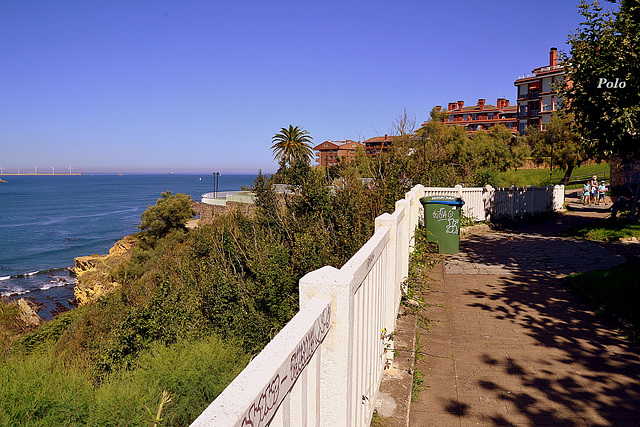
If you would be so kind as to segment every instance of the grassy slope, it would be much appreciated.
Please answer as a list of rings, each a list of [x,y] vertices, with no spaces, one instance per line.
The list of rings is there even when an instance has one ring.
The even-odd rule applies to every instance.
[[[508,171],[499,175],[505,181],[504,185],[514,185],[518,186],[533,185],[547,185],[549,182],[549,169],[520,169],[516,171]],[[572,176],[596,175],[601,177],[605,172],[609,173],[610,167],[608,163],[582,166],[574,169]],[[555,182],[564,176],[565,171],[560,169],[554,168],[552,176],[553,182]]]

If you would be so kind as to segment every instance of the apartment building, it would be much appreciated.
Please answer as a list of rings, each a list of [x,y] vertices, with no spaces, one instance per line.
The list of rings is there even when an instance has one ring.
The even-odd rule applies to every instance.
[[[564,67],[558,64],[558,53],[556,47],[551,47],[549,54],[549,64],[533,69],[532,73],[518,77],[514,83],[517,89],[517,115],[518,131],[523,134],[526,128],[531,125],[538,126],[540,130],[544,130],[551,117],[553,111],[560,109],[562,105],[557,93],[554,88],[564,82]]]
[[[453,125],[462,126],[468,134],[479,131],[487,131],[497,124],[502,124],[515,133],[517,127],[516,112],[516,105],[510,105],[509,100],[504,98],[498,98],[496,104],[498,105],[486,104],[486,99],[479,99],[476,105],[464,107],[464,101],[450,102],[447,107],[445,123],[449,125]],[[442,106],[436,106],[439,112]],[[424,122],[422,126],[427,125]]]
[[[330,141],[328,140],[313,147],[316,154],[316,162],[323,167],[330,167],[336,165],[339,157],[340,157],[348,161],[353,158],[358,147],[364,147],[364,145],[356,141],[349,140],[335,141]]]

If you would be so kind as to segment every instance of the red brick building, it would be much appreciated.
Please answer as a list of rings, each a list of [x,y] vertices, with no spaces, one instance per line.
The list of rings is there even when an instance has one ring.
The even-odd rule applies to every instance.
[[[338,156],[348,161],[353,158],[358,147],[364,147],[364,145],[356,141],[349,140],[339,141],[327,141],[321,143],[314,147],[314,151],[316,152],[316,161],[320,166],[325,167],[335,166],[338,161]]]
[[[553,86],[564,83],[564,67],[558,64],[558,53],[556,47],[551,47],[549,54],[549,65],[536,68],[532,70],[532,73],[518,77],[514,83],[517,89],[518,131],[524,133],[526,127],[532,125],[537,125],[539,129],[544,130],[546,125],[549,121],[553,112],[561,108],[561,103]]]
[[[516,106],[511,106],[509,100],[503,98],[497,98],[497,105],[487,104],[485,99],[479,99],[477,105],[464,107],[464,101],[450,102],[447,107],[445,123],[449,125],[453,125],[462,126],[469,134],[481,130],[487,131],[497,124],[502,124],[515,133],[517,125],[516,115],[517,113]],[[442,106],[437,106],[439,112]],[[427,124],[423,122],[423,127]]]

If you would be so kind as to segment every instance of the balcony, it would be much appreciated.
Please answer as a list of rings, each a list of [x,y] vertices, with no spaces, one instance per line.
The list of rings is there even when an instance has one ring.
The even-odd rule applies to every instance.
[[[539,110],[537,109],[532,109],[530,112],[530,117],[537,117],[539,113]]]

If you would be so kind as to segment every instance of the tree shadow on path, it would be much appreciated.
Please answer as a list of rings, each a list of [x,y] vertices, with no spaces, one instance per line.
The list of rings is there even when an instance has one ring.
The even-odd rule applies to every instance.
[[[423,364],[423,370],[433,366],[432,388],[437,407],[462,425],[541,425],[640,426],[640,357],[633,347],[564,288],[560,275],[609,267],[625,261],[594,242],[545,236],[532,228],[528,233],[493,233],[471,237],[461,242],[460,255],[446,257],[441,302],[449,308],[446,313],[437,313],[432,331],[427,333],[431,343],[427,349],[434,357]],[[445,354],[450,354],[455,392],[448,393]],[[438,425],[421,421],[415,425]]]

